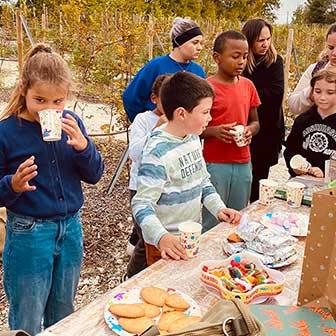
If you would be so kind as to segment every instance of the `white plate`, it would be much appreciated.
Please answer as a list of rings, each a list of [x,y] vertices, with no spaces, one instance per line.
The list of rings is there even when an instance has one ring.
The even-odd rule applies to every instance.
[[[134,288],[126,289],[113,296],[107,303],[104,310],[104,317],[106,322],[112,331],[117,334],[121,336],[127,336],[134,335],[126,331],[119,325],[117,316],[111,313],[108,308],[113,303],[126,303],[130,304],[135,303],[140,303],[144,302],[140,296],[141,287],[132,287]],[[175,293],[182,296],[190,305],[189,309],[184,312],[186,316],[202,316],[201,310],[197,303],[189,296],[175,289],[169,288],[159,287],[166,290],[170,294]],[[154,320],[157,324],[159,317],[155,318]]]
[[[264,214],[262,218],[260,220],[261,223],[270,228],[274,228],[288,232],[290,235],[298,237],[305,237],[307,236],[309,221],[309,216],[304,214],[294,214],[278,212],[270,213],[272,212],[265,214]],[[277,225],[279,224],[272,223],[272,217],[274,217],[275,216],[281,216],[283,220],[287,220],[290,221],[291,217],[291,216],[295,216],[297,219],[297,225],[291,224],[293,225],[289,224],[288,227]]]

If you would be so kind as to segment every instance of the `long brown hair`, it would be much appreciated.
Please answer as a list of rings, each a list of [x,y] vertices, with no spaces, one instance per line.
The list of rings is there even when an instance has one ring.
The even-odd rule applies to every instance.
[[[0,116],[0,121],[12,115],[18,115],[24,112],[26,108],[26,102],[25,97],[22,93],[26,94],[27,90],[37,83],[48,83],[63,86],[69,90],[71,86],[71,73],[67,62],[58,54],[52,51],[50,47],[42,43],[38,43],[25,55],[22,75],[12,94],[6,107]]]
[[[249,53],[247,62],[246,67],[247,71],[251,74],[257,65],[255,57],[252,50],[253,45],[258,39],[263,28],[267,27],[269,30],[272,37],[272,25],[265,20],[261,18],[255,18],[247,21],[244,25],[242,29],[242,33],[246,36],[248,42],[249,48]],[[274,46],[272,40],[270,46],[265,56],[261,60],[267,67],[276,62],[277,56],[277,52]]]

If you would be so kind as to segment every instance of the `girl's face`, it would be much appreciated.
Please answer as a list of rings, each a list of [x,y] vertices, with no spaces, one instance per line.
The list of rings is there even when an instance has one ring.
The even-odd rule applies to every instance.
[[[329,58],[331,65],[336,66],[336,32],[327,36],[327,40],[326,41],[328,58]]]
[[[319,112],[326,116],[331,114],[336,113],[336,83],[334,82],[331,83],[326,81],[325,79],[321,79],[317,81],[316,80],[312,95],[314,101],[318,108]]]
[[[248,44],[246,40],[242,40],[228,39],[225,43],[224,49],[221,53],[215,52],[214,54],[214,58],[218,66],[218,71],[223,77],[228,78],[234,78],[241,75],[246,65],[248,53]]]
[[[198,35],[181,45],[178,49],[184,61],[188,61],[197,59],[200,53],[203,48],[202,44],[203,40],[203,36],[202,35]]]
[[[65,106],[66,99],[68,94],[68,90],[64,87],[58,85],[47,83],[36,83],[25,92],[21,92],[22,95],[25,96],[26,104],[26,110],[21,116],[26,119],[31,121],[40,122],[38,111],[39,112],[46,109],[56,109],[63,110]]]
[[[263,27],[257,40],[253,43],[252,47],[252,51],[254,55],[259,56],[263,56],[266,54],[269,49],[271,45],[272,37],[269,28],[265,26],[266,27]]]

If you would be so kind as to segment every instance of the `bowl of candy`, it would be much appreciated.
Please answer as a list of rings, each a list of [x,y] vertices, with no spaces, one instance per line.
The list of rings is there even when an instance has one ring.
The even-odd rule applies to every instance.
[[[223,299],[239,298],[242,302],[247,303],[255,302],[262,298],[266,299],[271,296],[276,296],[282,292],[285,280],[285,276],[279,271],[265,267],[255,255],[247,253],[235,254],[224,260],[211,260],[203,262],[200,266],[201,273],[200,278],[201,282],[207,286],[215,288]]]

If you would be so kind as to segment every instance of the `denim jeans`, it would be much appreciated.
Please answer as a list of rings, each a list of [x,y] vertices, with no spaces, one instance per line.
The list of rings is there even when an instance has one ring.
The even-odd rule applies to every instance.
[[[9,325],[11,330],[22,329],[34,336],[41,331],[42,320],[45,328],[55,323],[73,312],[73,302],[79,280],[83,249],[82,229],[79,212],[64,219],[39,219],[18,215],[8,211],[5,248],[3,254],[4,276],[4,288],[9,302]]]

